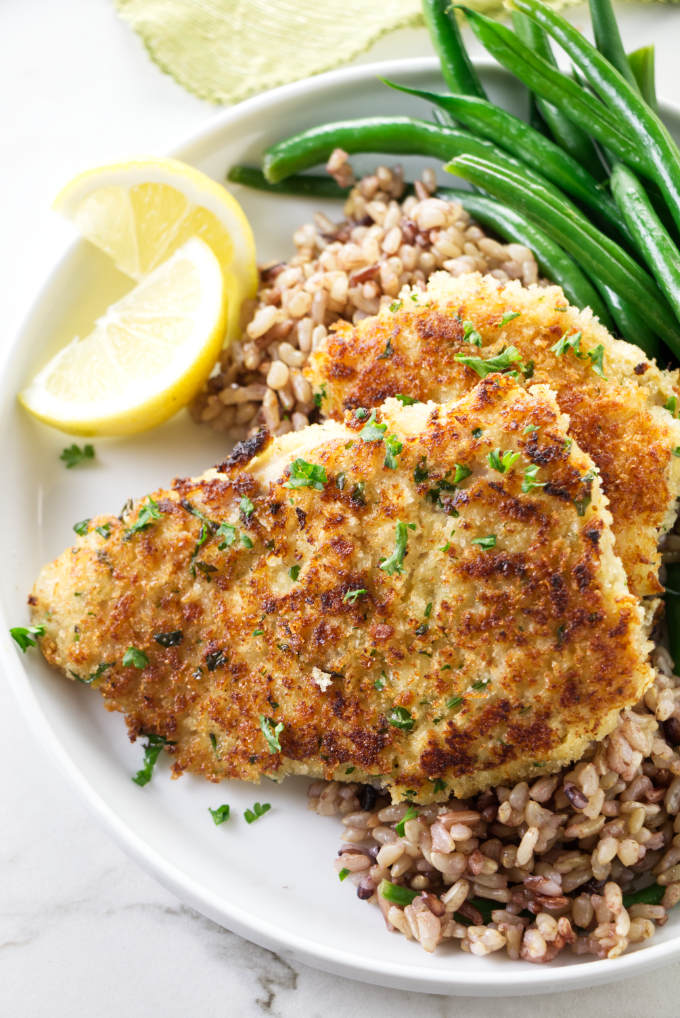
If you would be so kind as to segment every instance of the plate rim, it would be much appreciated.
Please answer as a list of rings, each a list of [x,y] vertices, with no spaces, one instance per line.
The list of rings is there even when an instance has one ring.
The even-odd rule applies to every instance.
[[[565,991],[604,984],[618,978],[634,976],[662,966],[680,955],[680,928],[672,940],[647,946],[614,959],[593,959],[562,966],[516,967],[514,962],[471,971],[470,977],[452,982],[446,970],[426,970],[426,956],[405,975],[401,964],[380,962],[377,969],[370,958],[364,958],[338,947],[331,947],[260,918],[222,898],[210,900],[208,892],[140,837],[84,776],[51,725],[32,688],[23,656],[19,657],[7,630],[11,624],[0,602],[3,633],[0,643],[0,660],[13,693],[30,729],[37,735],[97,819],[127,855],[177,897],[217,923],[266,948],[288,952],[308,965],[345,977],[393,988],[447,995],[489,997],[505,994],[516,996]],[[255,117],[270,106],[305,96],[311,88],[347,87],[367,79],[437,72],[439,65],[435,56],[378,61],[333,70],[268,90],[225,109],[221,109],[169,150],[169,156],[191,162],[199,145],[208,151],[215,138],[235,123]],[[15,398],[6,389],[7,367],[15,349],[76,246],[84,241],[76,239],[63,246],[35,294],[22,309],[0,360],[0,404]],[[504,77],[509,73],[489,59],[473,61],[480,70]],[[680,105],[665,101],[660,104],[661,112],[680,119]]]

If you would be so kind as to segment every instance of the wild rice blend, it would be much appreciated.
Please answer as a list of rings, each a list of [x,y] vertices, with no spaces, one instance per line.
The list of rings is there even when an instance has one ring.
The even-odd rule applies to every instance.
[[[650,937],[680,898],[680,684],[667,651],[660,645],[655,652],[656,681],[636,708],[624,712],[615,731],[571,768],[510,787],[497,787],[471,799],[430,806],[393,805],[368,785],[315,782],[309,789],[310,807],[322,815],[340,815],[344,826],[343,843],[335,864],[337,874],[355,885],[359,897],[380,907],[387,925],[431,951],[447,940],[478,956],[504,950],[511,958],[545,963],[569,946],[572,952],[612,958]],[[455,275],[477,271],[530,284],[539,278],[532,252],[518,244],[502,244],[483,234],[458,204],[434,198],[435,176],[427,171],[406,198],[402,171],[380,167],[352,188],[339,224],[321,214],[294,233],[296,253],[290,260],[263,267],[257,298],[244,308],[243,338],[224,353],[217,370],[191,407],[194,418],[220,431],[252,430],[264,423],[275,435],[302,428],[317,417],[314,395],[301,370],[310,352],[321,343],[332,323],[340,319],[356,322],[394,301],[403,285],[425,284],[431,273],[442,268]],[[353,180],[344,152],[335,152],[327,169],[344,185]],[[670,555],[680,556],[680,537],[669,538]],[[651,885],[646,901],[629,901]]]

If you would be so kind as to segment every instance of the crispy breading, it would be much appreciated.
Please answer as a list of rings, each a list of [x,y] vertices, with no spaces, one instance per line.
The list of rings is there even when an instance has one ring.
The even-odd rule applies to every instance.
[[[680,494],[680,459],[672,453],[680,444],[680,425],[663,406],[678,395],[678,372],[662,371],[637,347],[611,337],[589,310],[571,308],[558,287],[522,287],[517,281],[501,284],[491,277],[472,274],[455,278],[446,273],[433,274],[425,292],[406,293],[395,309],[356,324],[339,323],[311,358],[305,373],[317,391],[325,393],[321,406],[326,415],[339,416],[348,408],[371,407],[396,394],[440,402],[458,398],[480,380],[477,372],[455,359],[461,354],[488,358],[513,345],[534,369],[526,384],[547,383],[556,393],[559,407],[570,416],[570,433],[597,463],[613,517],[617,551],[624,564],[631,590],[641,598],[652,598],[646,617],[651,621],[660,587],[658,542],[675,520],[677,499]],[[563,336],[574,341],[559,354],[553,349]]]
[[[372,417],[352,415],[270,441],[261,434],[201,478],[180,480],[123,516],[93,518],[88,533],[42,571],[31,597],[33,621],[46,627],[41,646],[46,659],[73,678],[93,681],[111,709],[126,713],[131,737],[153,732],[170,740],[176,774],[189,770],[211,780],[277,778],[293,773],[370,782],[388,787],[394,799],[438,800],[557,769],[611,730],[621,707],[635,703],[652,680],[638,600],[629,593],[620,560],[614,554],[610,517],[593,462],[567,435],[567,422],[545,386],[526,391],[510,377],[490,375],[456,404],[404,406],[391,399]],[[130,646],[145,656],[123,665]]]

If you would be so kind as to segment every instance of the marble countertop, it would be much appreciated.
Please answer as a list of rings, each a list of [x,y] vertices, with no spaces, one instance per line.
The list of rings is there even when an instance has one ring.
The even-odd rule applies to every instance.
[[[499,1001],[427,996],[369,986],[320,972],[249,943],[184,906],[127,858],[93,819],[68,782],[37,743],[7,688],[0,682],[0,802],[3,806],[0,845],[0,1015],[16,1018],[62,1018],[165,1015],[238,1016],[390,1018],[452,1016],[511,1018],[528,1013],[553,1018],[579,1012],[581,1018],[670,1018],[677,1015],[680,962],[645,976],[594,990]],[[185,92],[151,63],[137,37],[115,16],[112,0],[2,0],[0,86],[5,115],[0,147],[0,177],[3,187],[3,234],[0,249],[0,301],[7,340],[64,239],[46,209],[60,185],[81,168],[139,153],[164,152],[212,116],[215,108]],[[676,61],[680,36],[680,8],[629,4],[621,7],[621,23],[628,48],[656,42],[659,96],[680,102],[680,72]],[[430,53],[425,31],[404,30],[382,39],[362,60]],[[579,8],[570,15],[578,25],[586,20]]]

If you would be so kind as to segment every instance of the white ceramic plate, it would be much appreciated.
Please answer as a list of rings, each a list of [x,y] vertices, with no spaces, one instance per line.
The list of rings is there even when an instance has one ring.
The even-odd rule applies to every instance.
[[[126,440],[97,442],[97,465],[67,472],[57,458],[65,437],[33,422],[18,407],[14,396],[27,377],[70,336],[87,328],[108,301],[129,286],[90,246],[78,240],[66,252],[43,287],[10,351],[0,378],[0,432],[4,440],[4,505],[0,544],[4,567],[0,579],[3,666],[46,753],[61,763],[90,806],[128,852],[183,900],[214,920],[263,945],[285,950],[313,965],[357,979],[414,990],[471,995],[529,994],[607,982],[654,967],[680,954],[680,913],[643,948],[612,961],[564,960],[537,967],[499,957],[475,958],[452,947],[430,955],[398,935],[388,935],[378,910],[358,900],[349,884],[340,885],[331,866],[341,838],[338,820],[317,817],[306,809],[306,780],[288,780],[281,788],[265,781],[259,788],[234,781],[216,787],[187,775],[177,783],[169,781],[167,761],[160,761],[153,781],[143,789],[129,781],[142,759],[142,747],[128,743],[122,718],[106,712],[99,696],[52,673],[35,651],[21,657],[7,636],[7,627],[26,621],[25,598],[41,565],[72,542],[72,523],[99,512],[117,511],[129,495],[141,495],[177,475],[197,473],[225,456],[223,439],[193,425],[184,413],[152,433]],[[378,74],[425,88],[439,88],[433,59],[371,65],[330,73],[265,94],[217,115],[208,127],[173,153],[221,180],[229,164],[255,163],[265,147],[283,135],[325,121],[354,116],[406,112],[422,115],[427,108],[409,97],[389,91],[376,80]],[[260,259],[285,258],[291,251],[291,230],[309,218],[320,203],[234,188],[253,224]],[[486,67],[483,74],[493,97],[522,112],[523,95],[503,72]],[[257,799],[272,802],[272,811],[250,828],[241,813]],[[233,820],[215,828],[207,809],[229,801]],[[666,110],[668,123],[680,134],[680,116]],[[425,161],[403,160],[412,175]],[[361,168],[376,165],[372,157],[352,160]],[[329,213],[341,215],[338,204],[324,206]]]

